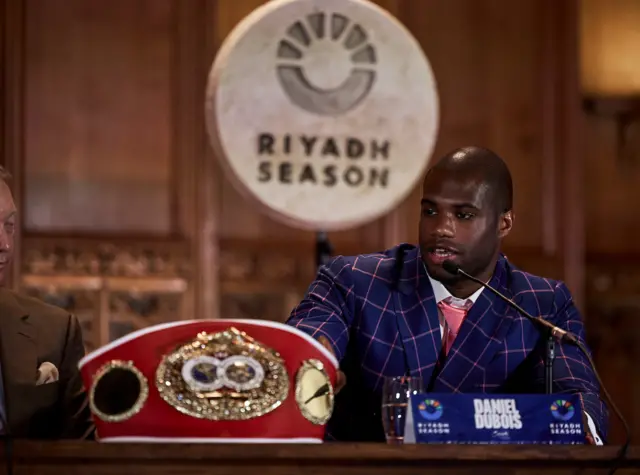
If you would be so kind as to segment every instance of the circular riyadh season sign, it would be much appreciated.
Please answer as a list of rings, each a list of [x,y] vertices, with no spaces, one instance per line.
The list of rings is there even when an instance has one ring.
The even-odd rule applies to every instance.
[[[209,77],[205,110],[208,133],[213,147],[230,180],[245,196],[258,202],[268,214],[295,227],[327,231],[351,228],[379,218],[398,205],[410,193],[426,170],[437,138],[439,115],[439,101],[432,69],[418,43],[402,24],[387,12],[366,0],[271,0],[242,20],[225,40],[214,62]]]

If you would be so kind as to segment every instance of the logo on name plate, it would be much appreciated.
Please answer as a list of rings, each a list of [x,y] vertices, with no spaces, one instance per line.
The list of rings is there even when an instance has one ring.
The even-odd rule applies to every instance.
[[[270,0],[256,9],[239,23],[224,41],[210,71],[206,94],[205,117],[211,145],[227,177],[240,193],[257,203],[266,214],[288,225],[309,230],[333,231],[352,228],[376,220],[398,206],[418,184],[430,162],[439,127],[439,100],[433,71],[419,43],[396,18],[369,0]]]
[[[418,405],[418,409],[422,417],[427,420],[431,421],[435,421],[441,418],[443,414],[443,408],[442,404],[438,401],[433,399],[427,399]]]
[[[568,421],[572,419],[575,413],[575,409],[572,403],[566,400],[559,399],[554,401],[550,407],[551,412],[553,416],[556,420],[563,421]]]

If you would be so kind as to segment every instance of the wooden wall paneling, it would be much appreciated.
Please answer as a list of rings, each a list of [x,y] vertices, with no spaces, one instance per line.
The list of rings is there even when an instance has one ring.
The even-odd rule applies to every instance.
[[[632,0],[613,2],[598,0],[581,0],[581,42],[580,55],[582,66],[582,86],[589,101],[604,102],[596,107],[588,107],[591,111],[588,117],[589,136],[588,143],[594,148],[589,151],[590,173],[599,178],[594,184],[593,197],[590,204],[594,208],[588,222],[594,226],[588,244],[588,249],[597,248],[601,252],[609,253],[613,250],[637,255],[640,232],[634,218],[627,210],[627,203],[638,199],[637,183],[639,178],[640,140],[640,124],[636,112],[619,110],[620,106],[626,107],[640,96],[640,75],[636,61],[628,60],[636,55],[639,43],[637,25],[640,18],[640,3]],[[609,233],[609,226],[614,226],[618,233]]]
[[[562,215],[563,255],[564,259],[563,278],[571,290],[576,305],[584,311],[585,261],[585,218],[584,195],[584,166],[582,98],[579,87],[578,41],[579,19],[578,0],[572,0],[548,6],[560,15],[561,21],[559,48],[562,52],[563,59],[561,65],[562,79],[560,83],[562,115],[561,130],[560,155],[563,159],[562,164]]]
[[[626,128],[614,117],[595,114],[585,114],[585,158],[587,165],[586,173],[589,184],[589,192],[586,197],[589,211],[587,218],[587,248],[589,252],[604,254],[627,254],[637,257],[640,252],[640,230],[633,209],[640,196],[640,192],[637,185],[640,181],[640,121],[634,119]],[[581,53],[585,59],[583,66],[584,76],[583,85],[589,95],[600,93],[619,96],[623,99],[629,95],[634,95],[634,87],[638,88],[636,62],[629,60],[629,47],[637,49],[637,31],[632,38],[627,35],[629,27],[640,14],[640,3],[632,1],[606,2],[595,0],[582,0],[581,30],[585,36],[581,46]],[[609,46],[615,44],[619,51],[612,51]]]
[[[9,0],[0,0],[2,12],[0,19],[2,26],[2,33],[0,37],[1,47],[1,73],[0,114],[1,118],[0,139],[0,152],[2,156],[2,164],[12,176],[10,185],[14,196],[14,200],[20,212],[23,213],[22,165],[24,153],[24,119],[23,112],[24,90],[24,22],[25,8],[23,2],[17,2]],[[20,281],[20,265],[16,264],[12,268],[11,275],[5,285],[12,288],[18,286]],[[18,226],[16,231],[15,244],[15,261],[19,261],[21,252],[21,243],[22,227]]]
[[[91,300],[92,344],[96,347],[143,325],[190,317],[208,308],[210,317],[218,310],[205,302],[216,298],[215,253],[208,252],[216,242],[202,238],[203,222],[211,222],[213,201],[202,201],[201,191],[212,183],[206,171],[203,111],[207,20],[204,15],[206,2],[149,1],[81,2],[73,0],[63,10],[54,2],[26,3],[27,37],[24,60],[27,70],[24,83],[29,93],[25,109],[24,141],[29,144],[25,159],[25,189],[31,194],[25,210],[32,226],[24,241],[22,289],[74,311],[85,287],[99,281],[98,300]],[[61,184],[70,184],[67,197],[60,198]],[[74,205],[83,213],[90,215],[87,219],[74,215]],[[205,285],[199,277],[206,272]]]
[[[205,130],[204,117],[205,90],[208,71],[215,52],[215,42],[211,33],[215,28],[215,2],[211,0],[185,1],[176,2],[177,13],[176,46],[174,69],[176,74],[174,143],[175,147],[174,169],[180,180],[176,189],[180,197],[180,208],[177,213],[185,236],[191,243],[192,283],[189,289],[188,307],[184,311],[185,318],[217,319],[220,315],[219,276],[219,245],[218,238],[221,207],[222,178],[208,143]]]
[[[414,2],[403,0],[401,7],[401,18],[420,42],[434,69],[441,101],[441,124],[438,142],[434,154],[435,160],[454,148],[466,145],[476,145],[490,147],[506,160],[514,176],[516,221],[514,229],[506,242],[509,256],[538,256],[542,254],[542,226],[543,216],[540,204],[544,195],[543,166],[541,162],[543,127],[541,98],[543,86],[540,79],[542,66],[541,42],[543,37],[543,11],[541,2],[530,0],[514,3],[507,0],[497,0],[489,2],[471,2],[466,0]],[[406,202],[408,235],[417,236],[420,189],[416,189],[410,200]]]
[[[6,33],[7,27],[6,22],[7,12],[6,14],[7,5],[6,7],[7,0],[0,0],[0,83],[0,91],[3,91],[0,95],[0,162],[4,167],[5,155],[5,130],[7,122],[5,116],[6,107],[5,104],[7,100],[5,91],[6,89],[6,82],[5,75],[7,74],[6,61],[7,38]]]
[[[616,237],[625,234],[624,219],[616,222],[620,215],[612,214],[608,195],[619,193],[630,197],[638,192],[611,179],[612,161],[606,162],[599,153],[607,146],[607,136],[593,129],[595,123],[582,112],[578,60],[579,0],[572,0],[561,4],[549,2],[549,7],[559,18],[558,48],[561,52],[559,92],[562,110],[559,128],[562,132],[558,144],[559,155],[563,157],[561,164],[562,178],[559,191],[563,219],[559,227],[564,260],[564,279],[571,291],[577,306],[584,314],[588,342],[592,348],[597,367],[604,383],[632,428],[640,427],[640,411],[636,410],[638,400],[640,376],[637,365],[640,334],[636,320],[640,310],[638,299],[640,288],[635,271],[630,271],[629,261],[624,258],[624,253],[634,241],[632,233],[626,234],[622,240]],[[622,443],[625,439],[622,425],[610,409],[610,443]],[[612,238],[611,246],[603,246],[598,240],[605,235]],[[611,253],[618,254],[619,259],[609,259]],[[624,175],[623,168],[613,174]],[[616,246],[621,242],[625,243],[621,248]]]
[[[487,92],[481,108],[487,127],[484,144],[502,156],[509,166],[514,180],[514,206],[516,217],[514,228],[505,242],[508,248],[528,250],[536,254],[542,254],[542,231],[544,218],[540,204],[544,193],[543,184],[542,138],[544,130],[541,115],[543,85],[540,80],[542,65],[541,43],[544,34],[543,25],[543,8],[540,1],[509,2],[501,1],[486,2],[479,23],[487,22],[482,32],[482,48],[483,88]],[[516,252],[511,259],[516,260]]]
[[[623,186],[610,180],[611,162],[604,162],[600,155],[603,136],[594,131],[582,108],[579,72],[579,0],[571,0],[560,4],[549,2],[547,7],[558,19],[557,39],[560,56],[557,67],[560,72],[558,87],[560,111],[559,123],[558,154],[563,159],[560,163],[561,180],[557,184],[562,219],[559,224],[563,261],[563,277],[573,295],[574,301],[584,316],[588,342],[592,348],[595,362],[605,385],[633,429],[640,426],[640,414],[636,409],[639,390],[640,373],[637,369],[637,348],[640,337],[635,319],[640,311],[635,299],[640,289],[636,275],[627,272],[628,262],[624,258],[624,251],[615,245],[622,241],[634,243],[632,232],[618,241],[616,236],[625,230],[611,209],[607,197],[611,193],[619,193]],[[609,414],[610,430],[609,443],[620,443],[624,441],[623,427],[611,410]],[[602,234],[601,229],[606,229],[605,236],[613,238],[610,247],[590,247]],[[607,259],[607,253],[617,253],[623,259]],[[605,250],[605,255],[599,257],[597,251]],[[597,239],[587,240],[593,232]],[[636,193],[628,186],[626,192]]]
[[[640,154],[640,126],[636,124],[627,130],[628,151],[636,156],[631,160],[619,154],[618,125],[613,117],[603,117],[582,112],[580,119],[583,128],[581,133],[583,171],[585,218],[585,245],[588,265],[586,294],[587,332],[602,379],[630,425],[633,433],[637,434],[640,423],[640,412],[638,404],[640,397],[640,369],[637,363],[640,344],[640,327],[637,320],[640,315],[640,275],[636,269],[640,248],[640,231],[634,211],[639,198],[640,168],[636,165]],[[588,48],[604,32],[592,21],[601,22],[607,15],[596,15],[580,19],[587,22],[584,33],[590,36],[583,46]],[[621,443],[624,439],[623,426],[610,411],[611,443]],[[620,2],[600,2],[601,7],[615,9]],[[580,5],[596,6],[592,2],[581,1]],[[618,58],[626,57],[622,51]],[[633,2],[625,2],[630,6]]]
[[[380,220],[380,226],[382,230],[381,248],[389,248],[403,242],[408,242],[413,243],[417,242],[417,236],[409,236],[406,231],[406,221],[409,219],[419,219],[408,215],[408,209],[403,202]],[[375,0],[376,4],[388,12],[402,22],[402,17],[401,0]]]
[[[625,131],[624,149],[619,151],[621,131],[615,117],[589,113],[583,115],[584,133],[582,137],[584,148],[585,173],[588,189],[585,198],[588,212],[586,216],[586,245],[588,253],[609,255],[622,254],[637,257],[640,251],[640,227],[632,209],[640,197],[640,192],[637,185],[640,181],[640,168],[637,163],[640,158],[640,121],[633,121]],[[582,68],[584,75],[582,83],[586,93],[592,95],[607,88],[619,95],[633,94],[633,87],[638,85],[638,79],[634,75],[636,62],[628,60],[628,47],[635,44],[627,42],[628,25],[633,23],[640,13],[640,3],[632,1],[612,2],[581,0],[581,33],[585,35],[579,49],[585,60]],[[614,39],[619,51],[614,53],[604,45],[614,44],[602,38]]]
[[[560,132],[558,110],[560,92],[557,85],[563,80],[560,68],[563,58],[562,52],[558,48],[559,36],[562,24],[554,8],[557,3],[553,0],[545,0],[543,5],[541,59],[542,65],[540,73],[542,84],[541,110],[542,128],[541,156],[542,172],[542,200],[541,204],[542,212],[542,249],[545,256],[555,256],[559,250],[558,242],[561,236],[558,227],[557,201],[558,197],[558,163],[562,156],[558,147]]]
[[[264,285],[254,266],[261,257],[259,239],[255,240],[255,245],[245,249],[236,247],[236,239],[248,236],[255,237],[260,231],[274,226],[251,203],[247,202],[224,175],[220,164],[216,163],[214,167],[220,200],[219,213],[216,217],[215,225],[219,236],[219,254],[220,298],[218,307],[221,316],[225,318],[269,318],[264,312],[273,311],[275,305],[265,302],[265,296],[269,297],[269,292],[264,292]],[[233,2],[214,2],[211,20],[215,26],[209,31],[215,51],[208,66],[211,67],[217,51],[235,25],[264,2],[260,0],[242,0]],[[211,151],[211,157],[218,158]],[[279,309],[275,311],[279,313],[284,309]]]
[[[640,276],[624,257],[613,261],[607,256],[589,262],[587,286],[587,326],[588,338],[603,382],[634,432],[640,427],[640,408],[637,403],[640,396],[640,366],[636,363],[639,359],[640,326],[636,323],[640,310]],[[622,443],[624,439],[623,427],[609,408],[611,443]]]
[[[25,223],[27,231],[42,233],[145,234],[169,236],[175,234],[175,224],[172,220],[172,190],[173,98],[175,75],[172,59],[174,54],[175,2],[171,0],[115,0],[106,4],[98,0],[66,0],[64,9],[56,0],[26,0],[25,149]]]
[[[618,149],[618,125],[613,118],[585,115],[585,132],[583,136],[585,154],[586,178],[589,185],[588,192],[585,197],[588,213],[586,217],[586,227],[589,231],[586,237],[588,253],[611,255],[623,254],[637,258],[640,253],[640,231],[635,214],[632,210],[640,198],[639,184],[640,176],[640,123],[633,124],[628,130],[627,143],[629,153],[634,154],[635,158],[630,160],[620,156]]]

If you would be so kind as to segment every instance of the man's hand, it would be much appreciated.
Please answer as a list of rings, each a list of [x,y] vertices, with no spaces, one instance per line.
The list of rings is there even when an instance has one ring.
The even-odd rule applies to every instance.
[[[342,371],[338,370],[337,375],[336,387],[334,389],[334,393],[336,394],[345,386],[346,382],[346,375]],[[332,346],[326,337],[320,336],[318,340],[334,357],[336,356]]]

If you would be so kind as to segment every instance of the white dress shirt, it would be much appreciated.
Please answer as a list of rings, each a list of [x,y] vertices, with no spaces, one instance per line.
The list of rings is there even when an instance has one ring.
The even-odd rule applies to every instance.
[[[482,287],[466,299],[461,299],[453,296],[442,283],[428,276],[434,293],[436,304],[448,298],[448,303],[454,306],[463,307],[468,304],[472,305],[475,303],[485,288]],[[589,428],[596,444],[597,445],[603,445],[602,439],[599,436],[594,423],[590,415],[585,412]],[[444,318],[439,310],[440,320],[440,326],[441,338],[444,338]]]

